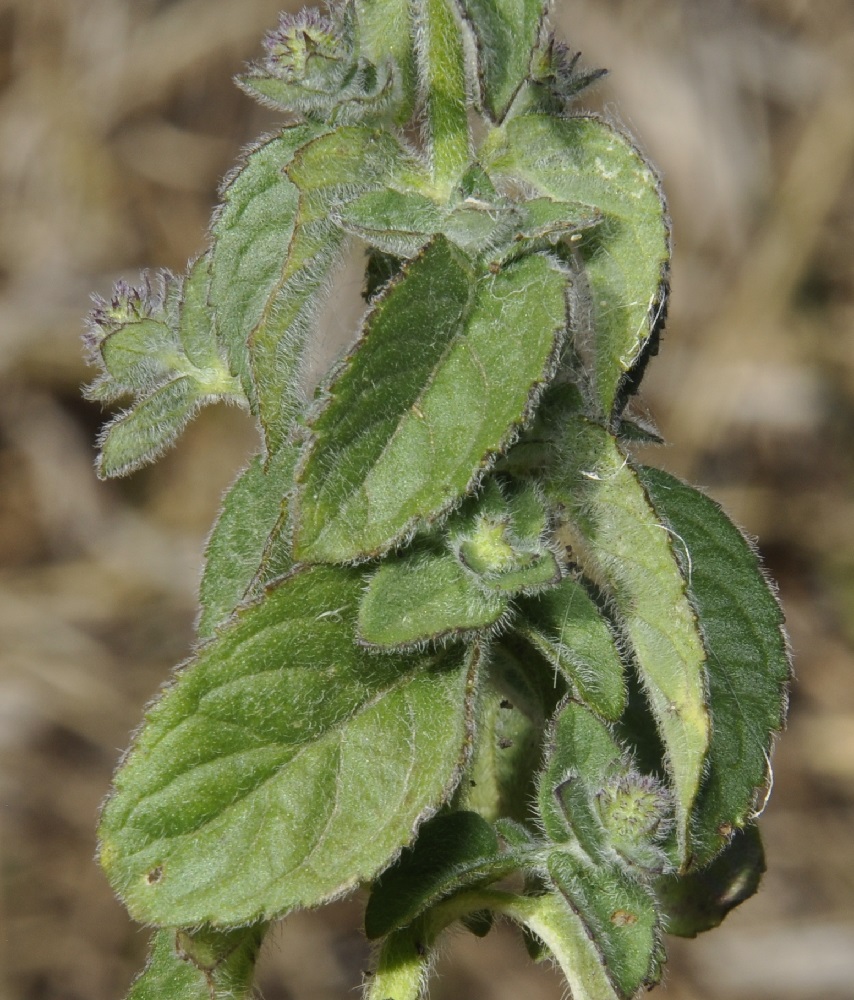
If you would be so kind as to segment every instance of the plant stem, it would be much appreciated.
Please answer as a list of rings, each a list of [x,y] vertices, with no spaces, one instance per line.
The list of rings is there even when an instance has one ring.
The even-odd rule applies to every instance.
[[[461,26],[448,0],[416,0],[418,12],[417,37],[422,92],[424,96],[432,177],[437,194],[447,197],[469,163],[471,153],[467,111],[465,62]]]
[[[369,982],[365,1000],[419,1000],[425,983],[429,961],[429,952],[425,942],[423,921],[419,920],[411,925],[394,932],[387,937],[382,947],[375,972]]]
[[[413,113],[415,86],[415,71],[412,41],[413,34],[412,25],[413,12],[410,0],[357,0],[358,18],[361,52],[376,65],[381,65],[389,56],[394,60],[401,75],[401,84],[405,97],[396,116],[397,124],[404,125]]]

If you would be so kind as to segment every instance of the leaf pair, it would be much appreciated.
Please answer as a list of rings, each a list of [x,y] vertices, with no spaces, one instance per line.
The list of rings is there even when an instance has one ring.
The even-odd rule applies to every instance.
[[[704,865],[724,846],[732,832],[748,823],[756,794],[767,773],[771,734],[781,727],[789,668],[781,613],[749,544],[715,504],[697,491],[657,470],[633,467],[610,433],[585,418],[572,418],[566,426],[565,460],[546,483],[547,494],[560,506],[567,535],[584,572],[601,587],[628,646],[664,748],[664,763],[676,796],[676,856],[679,866]]]

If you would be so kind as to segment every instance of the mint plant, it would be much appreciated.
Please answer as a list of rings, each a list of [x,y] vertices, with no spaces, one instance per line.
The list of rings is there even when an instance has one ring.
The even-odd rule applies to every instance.
[[[182,278],[167,273],[97,302],[87,342],[101,373],[87,391],[92,399],[130,402],[100,436],[99,475],[123,475],[160,456],[201,406],[218,401],[240,404],[258,419],[260,449],[228,492],[208,544],[196,649],[148,710],[102,812],[100,862],[134,919],[156,928],[149,963],[130,991],[134,1000],[249,996],[257,950],[271,921],[361,888],[366,895],[365,932],[378,945],[367,1000],[415,1000],[423,995],[436,942],[456,922],[484,935],[498,916],[520,924],[532,957],[557,962],[575,1000],[626,1000],[661,977],[663,932],[692,936],[713,926],[756,889],[764,861],[755,822],[769,781],[771,740],[783,723],[789,663],[780,610],[753,547],[708,496],[633,457],[634,445],[659,440],[629,406],[661,337],[668,291],[669,225],[657,175],[632,141],[610,122],[571,109],[575,96],[595,79],[545,29],[543,0],[345,0],[328,9],[283,16],[239,86],[289,116],[289,124],[252,147],[224,185],[207,247]],[[309,399],[306,368],[319,307],[334,290],[336,267],[355,249],[366,253],[366,312],[351,347]]]

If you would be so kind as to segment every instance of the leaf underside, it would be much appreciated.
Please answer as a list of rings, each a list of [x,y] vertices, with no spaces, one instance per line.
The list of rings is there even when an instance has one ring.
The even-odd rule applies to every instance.
[[[666,751],[666,764],[676,792],[678,851],[681,865],[690,861],[690,833],[692,808],[700,787],[709,739],[705,668],[706,656],[695,610],[690,602],[671,537],[659,522],[637,475],[609,431],[583,418],[573,418],[566,426],[567,446],[563,466],[546,488],[564,510],[565,529],[585,573],[603,590],[613,604],[620,625],[632,649],[637,670]]]
[[[688,592],[697,611],[707,652],[708,693],[712,723],[705,775],[692,820],[693,864],[703,866],[725,846],[734,831],[749,823],[760,790],[768,783],[773,733],[782,730],[786,706],[786,689],[790,676],[790,662],[780,606],[764,575],[754,549],[713,500],[669,474],[643,466],[637,471],[658,515],[669,530],[688,585]]]

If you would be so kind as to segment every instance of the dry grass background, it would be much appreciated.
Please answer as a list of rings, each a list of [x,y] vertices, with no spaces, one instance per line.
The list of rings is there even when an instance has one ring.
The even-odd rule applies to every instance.
[[[276,123],[229,82],[277,16],[277,0],[0,0],[0,773],[0,997],[18,1000],[119,1000],[143,957],[147,935],[130,924],[93,862],[95,816],[118,755],[147,700],[190,644],[202,544],[220,495],[252,443],[252,428],[236,411],[207,410],[164,462],[126,481],[100,485],[92,474],[93,437],[102,414],[78,397],[83,368],[78,337],[90,294],[144,267],[180,267],[201,247],[217,184],[242,144]],[[790,729],[775,757],[776,790],[763,822],[770,868],[762,892],[705,939],[674,945],[664,997],[674,1000],[839,1000],[854,997],[854,498],[854,7],[846,0],[558,0],[556,19],[588,63],[611,66],[613,74],[590,100],[639,135],[664,174],[675,227],[674,295],[666,340],[647,381],[645,400],[672,446],[656,460],[710,489],[761,543],[782,592],[797,658]],[[266,1000],[330,1000],[352,994],[366,957],[353,903],[289,919],[265,955],[262,983]],[[508,929],[479,942],[459,936],[442,962],[435,998],[558,1000],[562,987],[547,969],[530,969]]]

